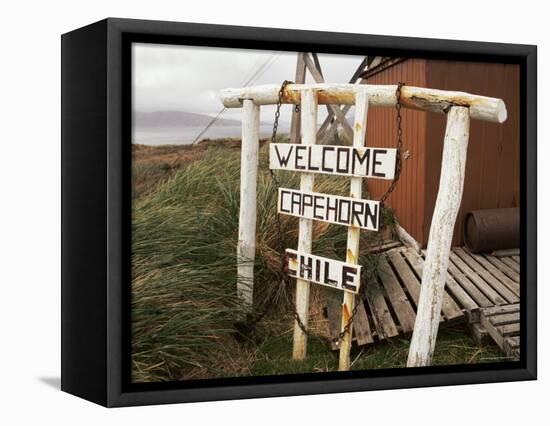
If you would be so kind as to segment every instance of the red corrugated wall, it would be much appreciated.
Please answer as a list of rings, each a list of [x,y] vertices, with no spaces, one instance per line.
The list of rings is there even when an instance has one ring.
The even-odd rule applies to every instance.
[[[471,210],[508,207],[518,207],[520,200],[519,149],[520,113],[520,86],[519,65],[486,63],[456,62],[429,60],[427,64],[427,86],[446,90],[461,91],[504,99],[508,112],[508,117],[505,123],[501,124],[488,123],[475,120],[471,120],[463,197],[455,228],[453,245],[463,245],[463,231],[465,215]],[[446,123],[446,117],[438,114],[430,114],[427,124],[426,156],[428,160],[426,167],[426,189],[424,226],[425,232],[429,229],[437,195],[441,168],[442,144]]]
[[[508,120],[502,125],[471,121],[470,135],[463,198],[453,238],[453,245],[463,245],[462,228],[465,215],[469,210],[519,206],[520,197],[519,178],[519,110],[520,88],[519,65],[409,59],[368,78],[369,84],[395,84],[400,80],[410,85],[469,92],[503,99],[508,109]],[[425,246],[428,240],[432,216],[438,190],[446,115],[403,110],[404,151],[409,151],[410,157],[403,161],[403,173],[397,188],[387,202],[394,210],[401,225],[418,241]],[[395,147],[397,135],[395,121],[395,110],[390,108],[370,108],[368,117],[367,146]],[[380,198],[390,182],[368,179],[368,187],[373,199]]]
[[[425,168],[426,113],[417,111],[402,109],[403,151],[408,150],[410,154],[409,158],[403,161],[401,179],[395,190],[386,202],[388,206],[392,207],[401,225],[419,241],[424,241],[424,233],[423,224],[425,204],[424,200]],[[397,141],[396,112],[394,108],[373,108],[369,109],[367,125],[367,146],[396,147]],[[395,84],[400,81],[416,86],[426,86],[426,60],[412,59],[397,64],[369,78],[368,84]],[[377,200],[387,189],[391,182],[373,179],[369,179],[367,185],[372,198]]]

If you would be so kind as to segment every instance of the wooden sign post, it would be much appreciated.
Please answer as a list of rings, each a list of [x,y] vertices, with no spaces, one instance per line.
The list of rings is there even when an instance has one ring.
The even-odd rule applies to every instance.
[[[358,148],[364,146],[366,139],[366,131],[369,96],[365,91],[356,92],[355,107],[354,134],[353,135],[353,147]],[[348,228],[348,232],[346,256],[346,262],[352,264],[357,264],[359,255],[359,251],[360,229],[353,225]],[[348,332],[344,334],[340,347],[339,366],[339,371],[348,371],[350,367],[350,354],[352,341],[353,321],[348,326]],[[341,332],[347,326],[355,307],[355,295],[348,293],[344,293],[342,308],[342,317]],[[361,199],[362,193],[362,177],[353,177],[350,181],[350,197],[353,199]],[[395,152],[393,157],[394,171],[395,169]],[[392,179],[394,173],[391,173]]]
[[[314,145],[316,141],[317,123],[317,97],[315,92],[310,89],[302,91],[301,100],[301,118],[302,140],[302,145]],[[304,327],[307,327],[308,321],[309,299],[309,281],[301,278],[296,279],[296,313],[299,317]],[[312,219],[306,218],[300,218],[299,226],[298,252],[307,254],[311,253],[312,243]],[[307,336],[299,326],[297,321],[295,321],[293,348],[293,359],[304,359],[307,352]],[[306,192],[312,192],[314,184],[314,174],[302,173],[300,180],[300,190]]]
[[[278,200],[278,213],[300,217],[298,251],[286,249],[289,256],[289,274],[297,279],[296,296],[296,312],[299,317],[295,322],[293,348],[293,359],[302,359],[306,356],[307,337],[302,327],[307,327],[308,320],[309,282],[313,282],[345,290],[342,306],[342,327],[343,337],[341,343],[339,369],[346,372],[350,367],[352,320],[355,304],[355,293],[359,291],[361,269],[358,265],[360,229],[378,231],[380,224],[380,204],[376,201],[361,199],[362,179],[366,177],[394,179],[397,153],[395,149],[364,148],[369,97],[367,90],[358,90],[355,94],[355,120],[353,132],[353,147],[327,146],[316,146],[317,122],[317,97],[313,89],[302,90],[301,97],[302,145],[292,144],[271,144],[270,149],[270,168],[302,172],[300,191],[279,187]],[[311,233],[312,219],[348,226],[348,238],[345,263],[311,255]],[[350,198],[313,192],[313,173],[323,173],[350,177]],[[341,271],[334,276],[334,269]]]
[[[368,107],[394,107],[396,102],[396,85],[315,84],[291,84],[286,86],[281,99],[282,103],[301,104],[302,144],[271,144],[270,149],[270,168],[301,172],[300,190],[281,188],[278,195],[278,212],[300,217],[298,250],[287,250],[291,258],[289,274],[297,279],[296,296],[297,312],[304,326],[308,326],[309,282],[332,286],[344,291],[342,310],[342,331],[346,326],[353,312],[360,274],[358,265],[360,229],[379,230],[380,208],[377,201],[361,200],[361,178],[392,179],[395,168],[396,154],[394,149],[364,148]],[[430,365],[437,334],[453,229],[462,195],[470,119],[503,124],[508,115],[503,100],[460,92],[406,86],[401,89],[401,107],[448,114],[440,186],[431,227],[417,314],[409,355],[408,366]],[[279,102],[279,84],[222,90],[221,98],[225,107],[244,109],[241,172],[241,199],[239,219],[238,266],[237,291],[247,306],[252,305],[256,217],[256,188],[259,135],[259,109],[261,105],[273,105]],[[329,146],[316,146],[317,108],[319,104],[356,106],[355,121],[353,131],[353,147]],[[348,242],[345,262],[311,255],[312,223],[313,219],[348,226]],[[317,172],[351,177],[350,198],[314,192],[314,176]],[[307,341],[305,333],[295,322],[293,355],[295,359],[303,359],[306,355]],[[350,369],[351,326],[341,342],[339,370]]]

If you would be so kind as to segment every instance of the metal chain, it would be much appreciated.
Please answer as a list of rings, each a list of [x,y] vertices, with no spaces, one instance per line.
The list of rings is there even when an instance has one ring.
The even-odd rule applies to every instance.
[[[401,90],[405,83],[400,81],[397,85],[395,94],[396,98],[397,147],[396,160],[396,168],[394,178],[390,186],[380,199],[380,217],[383,218],[382,214],[384,206],[384,203],[395,189],[399,180],[402,168],[401,153],[403,143],[402,136],[401,95]],[[278,213],[276,214],[277,232],[278,236],[279,248],[281,256],[281,277],[285,284],[289,285],[288,270],[288,260],[285,252],[281,221]],[[283,96],[286,86],[294,82],[285,79],[282,84],[278,94],[278,99],[273,128],[271,139],[271,143],[276,143],[276,139]],[[339,335],[331,340],[338,345],[350,330],[359,307],[360,303],[363,303],[366,298],[361,296],[359,303],[355,304],[348,321],[339,334]],[[363,284],[361,287],[364,293],[368,283],[376,276],[383,241],[383,237],[379,234],[378,245],[374,250],[376,254],[376,258],[375,267],[371,268],[369,272],[369,276],[364,279],[362,278]],[[297,324],[304,334],[311,335],[305,326],[297,312],[294,302],[291,300],[294,310],[294,318]],[[271,177],[277,188],[281,186],[274,169],[270,169]],[[374,307],[370,308],[378,323],[381,324]],[[381,331],[387,341],[389,341],[388,337],[381,326]],[[299,112],[299,106],[295,105],[295,112]]]
[[[402,168],[401,152],[403,143],[402,135],[401,96],[401,90],[405,83],[403,82],[398,82],[395,94],[396,98],[396,106],[395,104],[396,112],[397,134],[397,143],[396,166],[394,178],[390,186],[380,199],[380,204],[383,208],[384,203],[394,190],[396,187],[400,177]]]

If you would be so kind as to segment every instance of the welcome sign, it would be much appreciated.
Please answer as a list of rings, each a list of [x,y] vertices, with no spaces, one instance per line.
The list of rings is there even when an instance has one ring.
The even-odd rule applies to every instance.
[[[396,149],[386,148],[358,147],[322,145],[311,145],[270,143],[269,167],[273,169],[297,171],[312,173],[320,173],[356,177],[386,179],[393,179],[395,174],[396,160]]]

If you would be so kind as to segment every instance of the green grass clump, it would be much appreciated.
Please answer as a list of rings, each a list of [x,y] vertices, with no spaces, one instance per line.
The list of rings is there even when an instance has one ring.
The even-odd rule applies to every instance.
[[[232,348],[235,342],[233,335],[236,331],[234,323],[244,318],[236,296],[236,250],[238,231],[240,151],[211,147],[204,156],[176,172],[152,192],[144,195],[134,201],[132,223],[132,314],[133,378],[137,381],[177,380],[192,377],[215,377],[225,374],[220,369],[219,354]],[[258,184],[257,249],[255,269],[255,305],[259,311],[280,312],[287,309],[292,291],[280,280],[280,242],[277,227],[277,191],[267,166],[267,146],[261,149]],[[345,259],[347,228],[317,222],[314,227],[314,252],[319,255]],[[343,195],[349,192],[349,179],[319,176],[316,180],[316,191]],[[281,215],[282,248],[297,247],[298,219]],[[293,173],[278,173],[281,186],[296,188],[299,184],[299,177]],[[364,233],[364,243],[371,238],[370,233]]]
[[[308,358],[300,362],[292,360],[292,290],[280,279],[281,249],[297,247],[298,219],[280,214],[282,244],[277,229],[277,189],[269,174],[267,144],[261,150],[257,192],[258,202],[254,299],[257,313],[267,313],[253,330],[243,330],[242,323],[245,317],[236,294],[238,217],[239,203],[240,150],[212,144],[198,154],[191,150],[184,166],[165,170],[162,163],[149,166],[143,159],[133,170],[135,179],[148,182],[147,190],[139,191],[134,198],[132,216],[132,379],[136,382],[197,379],[201,378],[337,371],[337,353],[332,352],[324,340],[326,332],[321,325],[312,331],[318,335],[308,338]],[[476,346],[463,331],[442,331],[438,337],[434,361],[437,365],[501,360],[498,348]],[[355,348],[352,354],[353,369],[392,368],[405,366],[409,340],[395,340],[391,343],[374,345],[361,352]],[[345,260],[347,227],[315,221],[313,227],[313,251],[316,255]],[[315,179],[315,191],[341,195],[349,194],[349,178],[317,175]],[[299,187],[299,174],[280,171],[278,178],[282,186],[292,188]],[[328,290],[319,286],[312,286],[312,309],[319,311]],[[365,278],[376,266],[376,257],[362,252],[359,259]],[[365,249],[377,240],[377,233],[362,232],[360,246]],[[383,222],[391,227],[394,216],[387,209]],[[149,184],[152,176],[160,176],[154,184]]]
[[[250,371],[255,375],[268,375],[338,371],[338,352],[330,352],[323,341],[315,337],[308,339],[308,354],[306,359],[302,361],[292,361],[292,335],[288,333],[281,336],[271,338],[259,347],[256,361]],[[437,341],[432,365],[474,364],[478,363],[507,361],[496,345],[477,345],[468,335],[464,327],[458,328],[445,328],[440,330]],[[351,355],[352,365],[352,370],[365,370],[406,367],[409,345],[409,339],[394,339],[390,342],[382,343],[361,348],[354,347]]]

